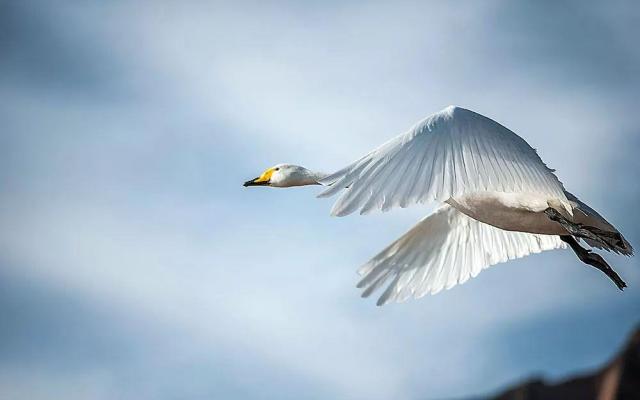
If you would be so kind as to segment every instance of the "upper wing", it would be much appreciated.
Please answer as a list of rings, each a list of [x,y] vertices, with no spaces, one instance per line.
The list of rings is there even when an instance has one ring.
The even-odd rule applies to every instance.
[[[448,204],[444,204],[432,214],[421,220],[418,224],[360,268],[358,272],[363,277],[356,287],[364,289],[362,296],[367,297],[374,291],[391,280],[376,304],[382,305],[392,301],[400,302],[410,297],[419,298],[428,293],[434,294],[443,289],[448,289],[473,277],[489,266],[542,251],[567,247],[557,235],[543,235],[503,230],[473,219],[460,212]]]
[[[342,196],[336,202],[331,213],[340,216],[347,215],[359,208],[361,214],[377,209],[385,211],[394,206],[405,207],[413,203],[443,202],[452,197],[471,192],[483,191],[520,192],[524,191],[544,194],[565,201],[563,186],[551,170],[541,160],[534,149],[513,132],[487,117],[462,108],[450,106],[418,123],[406,133],[399,135],[348,166],[322,179],[320,183],[330,186],[318,196],[323,197],[330,196],[344,189]]]

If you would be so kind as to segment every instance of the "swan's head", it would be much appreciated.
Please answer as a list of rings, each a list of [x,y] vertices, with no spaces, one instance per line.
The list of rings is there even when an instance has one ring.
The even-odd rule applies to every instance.
[[[300,166],[288,164],[279,164],[265,170],[259,177],[248,181],[242,185],[246,187],[251,186],[290,187],[295,186],[314,185],[319,184],[317,181],[318,176],[305,168]]]

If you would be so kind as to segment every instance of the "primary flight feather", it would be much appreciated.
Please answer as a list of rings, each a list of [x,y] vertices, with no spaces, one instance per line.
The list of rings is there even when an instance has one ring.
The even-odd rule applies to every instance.
[[[486,267],[512,259],[543,251],[570,246],[582,261],[603,271],[622,290],[626,285],[601,256],[580,246],[577,240],[583,240],[590,246],[630,256],[633,250],[627,240],[605,219],[565,189],[552,170],[544,164],[534,149],[523,139],[499,123],[467,109],[451,106],[417,123],[409,131],[390,140],[344,168],[329,175],[312,172],[300,166],[280,164],[268,169],[259,177],[247,182],[244,186],[286,187],[319,184],[328,187],[318,196],[325,197],[340,194],[331,211],[331,215],[342,216],[358,211],[362,214],[375,210],[386,211],[394,207],[405,207],[418,203],[443,203],[435,212],[421,220],[418,224],[359,269],[362,278],[358,284],[365,298],[378,289],[386,286],[378,301],[378,305],[439,292],[474,277]]]

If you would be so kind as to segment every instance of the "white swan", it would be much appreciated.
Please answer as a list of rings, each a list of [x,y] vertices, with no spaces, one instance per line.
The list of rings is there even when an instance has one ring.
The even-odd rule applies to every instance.
[[[487,117],[459,107],[450,106],[419,122],[407,132],[394,138],[342,169],[330,175],[315,173],[300,166],[281,164],[268,169],[258,178],[246,182],[243,186],[259,186],[286,187],[319,184],[328,186],[318,197],[342,193],[331,210],[332,215],[343,216],[359,210],[362,215],[374,210],[386,211],[393,207],[405,207],[417,203],[443,203],[435,212],[425,218],[359,269],[362,278],[357,286],[362,289],[364,298],[387,283],[386,289],[379,298],[378,305],[438,292],[464,282],[489,266],[538,252],[570,246],[582,261],[602,270],[621,290],[627,285],[599,255],[581,247],[576,240],[584,240],[589,246],[632,256],[633,249],[620,232],[595,211],[566,190],[551,170],[541,160],[534,149],[515,133]]]

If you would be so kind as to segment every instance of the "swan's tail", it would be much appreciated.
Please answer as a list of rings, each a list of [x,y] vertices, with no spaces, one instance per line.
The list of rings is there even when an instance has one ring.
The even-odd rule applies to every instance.
[[[634,251],[631,245],[617,229],[598,213],[575,196],[569,192],[565,191],[565,195],[570,202],[573,208],[574,220],[580,227],[590,232],[595,237],[591,238],[579,237],[584,240],[589,246],[629,256],[633,255]]]
[[[583,226],[583,228],[588,230],[596,236],[599,240],[584,239],[586,243],[590,245],[590,246],[625,255],[632,256],[634,251],[631,245],[619,231],[606,231],[598,228],[587,226]]]

